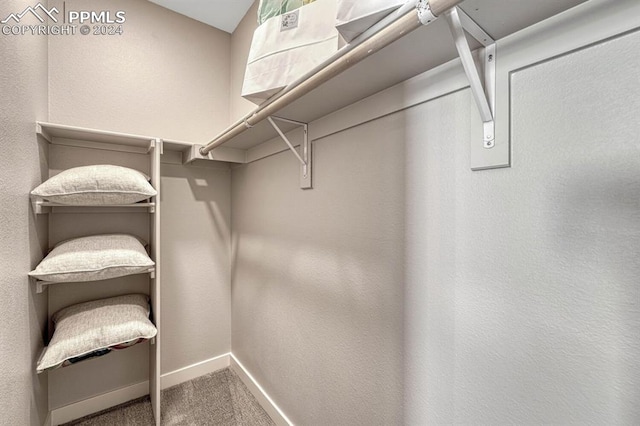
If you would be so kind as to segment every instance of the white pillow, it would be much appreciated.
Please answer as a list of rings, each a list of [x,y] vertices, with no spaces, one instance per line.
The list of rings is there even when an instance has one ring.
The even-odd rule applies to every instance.
[[[58,244],[29,275],[41,280],[55,282],[77,282],[103,280],[145,272],[155,265],[154,261],[149,257],[142,243],[134,236],[122,234],[111,234],[77,238]]]
[[[58,203],[70,205],[99,205],[132,204],[157,195],[157,191],[149,184],[148,179],[143,173],[129,168],[111,165],[95,165],[72,168],[64,171],[46,181],[33,190],[30,194]]]
[[[113,350],[125,348],[156,336],[157,330],[149,319],[149,307],[148,296],[141,294],[131,294],[73,305],[63,309],[54,314],[52,318],[55,328],[54,334],[43,356],[38,362],[37,373],[68,365],[93,357],[103,355]]]

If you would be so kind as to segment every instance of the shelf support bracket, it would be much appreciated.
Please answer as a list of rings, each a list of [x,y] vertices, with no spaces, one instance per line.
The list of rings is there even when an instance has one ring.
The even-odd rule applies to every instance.
[[[301,189],[312,189],[312,154],[308,136],[308,125],[309,124],[274,116],[268,116],[267,120],[286,144],[301,164],[300,179],[300,183]],[[296,149],[289,139],[275,122],[276,120],[302,127],[303,131],[303,140],[301,144],[301,155]]]
[[[39,294],[43,293],[44,291],[47,287],[47,283],[43,281],[37,279],[33,277],[29,277],[31,283],[35,284],[36,289],[36,293]]]
[[[473,96],[483,122],[484,134],[483,143],[484,149],[492,149],[495,145],[495,111],[496,63],[496,41],[491,37],[461,9],[455,7],[444,14],[450,29],[465,72],[469,81]],[[484,46],[483,62],[484,74],[484,86],[465,35],[465,31]]]
[[[48,213],[43,206],[43,200],[37,197],[33,196],[31,196],[30,201],[31,199],[32,209],[34,214],[39,215],[44,213]]]
[[[37,295],[42,293],[47,289],[49,285],[54,284],[54,283],[46,281],[41,280],[30,276],[29,279],[31,283],[35,285]]]

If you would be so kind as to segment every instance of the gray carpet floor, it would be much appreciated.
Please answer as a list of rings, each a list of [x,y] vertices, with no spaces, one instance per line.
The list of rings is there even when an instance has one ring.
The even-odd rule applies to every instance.
[[[162,391],[162,425],[171,426],[270,426],[275,424],[238,377],[231,369],[227,368]],[[65,426],[147,426],[154,425],[149,397],[144,397],[66,424]]]

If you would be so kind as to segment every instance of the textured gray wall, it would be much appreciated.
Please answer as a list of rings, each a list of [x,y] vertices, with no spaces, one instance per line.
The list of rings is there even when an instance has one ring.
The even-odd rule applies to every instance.
[[[234,268],[232,272],[233,352],[294,422],[307,425],[412,424],[638,424],[640,378],[640,286],[640,150],[640,80],[640,34],[634,33],[512,74],[512,114],[513,168],[481,172],[469,171],[470,119],[477,117],[469,91],[461,91],[314,142],[315,190],[302,192],[298,187],[298,165],[288,152],[233,170],[232,189]]]
[[[640,143],[639,98],[640,34],[631,34],[512,74],[512,114],[513,168],[472,174],[465,169],[467,144],[445,139],[420,144],[428,127],[421,123],[419,109],[407,112],[409,168],[407,172],[414,184],[408,190],[415,202],[407,205],[408,270],[406,315],[407,373],[406,393],[409,423],[540,424],[637,424],[640,420],[638,405],[640,378],[640,321],[638,275],[640,271]]]
[[[294,423],[307,425],[350,424],[399,424],[402,414],[403,210],[404,203],[402,131],[389,133],[379,126],[363,126],[317,143],[314,152],[314,190],[301,191],[298,184],[299,166],[290,153],[283,153],[235,170],[232,175],[233,247],[235,267],[232,271],[232,346],[234,354],[267,390]]]
[[[163,277],[162,294],[163,345],[162,362],[163,374],[227,353],[231,351],[230,274],[230,169],[223,170],[162,164],[162,226],[161,230],[162,240],[161,252]]]
[[[123,36],[50,37],[49,75],[50,105],[50,118],[52,122],[182,140],[203,144],[228,125],[229,117],[229,85],[230,35],[226,33],[144,0],[109,0],[107,10],[125,10],[126,18]],[[67,10],[104,10],[107,3],[101,0],[65,0]],[[62,0],[50,0],[51,4],[62,10]]]
[[[43,332],[46,322],[46,295],[38,295],[29,283],[26,273],[40,261],[47,234],[46,218],[37,218],[31,213],[28,192],[46,177],[46,143],[36,140],[35,121],[47,118],[47,37],[17,36],[1,36],[0,41],[0,56],[2,60],[2,70],[0,76],[0,144],[2,151],[0,158],[0,256],[0,356],[0,425],[42,425],[47,415],[47,378],[36,376],[35,365],[43,344]],[[8,12],[20,12],[33,3],[21,0],[10,0],[2,3],[2,10]]]

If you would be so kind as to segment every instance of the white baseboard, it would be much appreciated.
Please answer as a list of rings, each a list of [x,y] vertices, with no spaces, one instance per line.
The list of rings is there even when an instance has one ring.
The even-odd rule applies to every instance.
[[[120,389],[80,401],[51,411],[50,417],[52,426],[57,426],[109,408],[149,394],[149,382],[146,381]]]
[[[49,415],[50,419],[46,425],[57,426],[112,407],[149,394],[149,382],[145,381],[140,383],[80,401],[51,411]],[[231,354],[229,353],[188,366],[172,372],[167,373],[161,376],[161,389],[165,389],[216,371],[229,367],[230,363]]]
[[[231,367],[247,387],[267,413],[278,426],[293,426],[293,424],[288,418],[269,396],[243,365],[238,360],[233,354],[230,354],[231,362]]]
[[[194,379],[219,370],[229,367],[230,363],[231,353],[227,353],[204,361],[193,364],[188,366],[162,375],[161,378],[161,389],[165,389]]]
[[[165,374],[161,376],[161,389],[165,389],[228,367],[232,368],[254,396],[262,407],[278,426],[293,426],[293,424],[246,369],[231,352],[223,355],[188,366]],[[140,383],[77,402],[51,411],[45,425],[57,426],[109,408],[149,394],[149,381]]]

